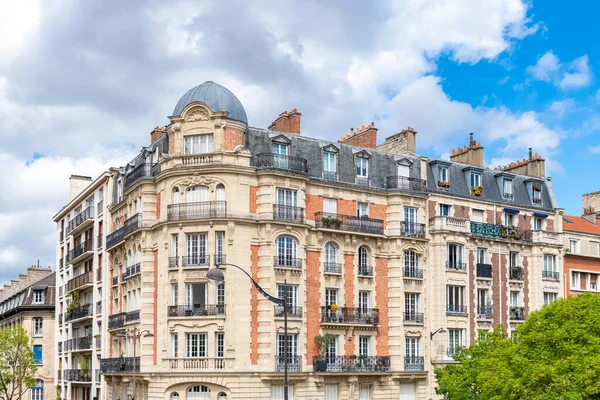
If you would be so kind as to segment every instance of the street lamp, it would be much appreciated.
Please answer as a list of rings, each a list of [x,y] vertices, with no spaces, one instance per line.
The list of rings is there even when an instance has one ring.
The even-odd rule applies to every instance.
[[[275,304],[283,306],[284,324],[284,396],[284,400],[288,400],[288,329],[287,316],[288,312],[287,305],[287,297],[285,294],[283,298],[275,297],[267,293],[252,277],[249,273],[237,265],[229,263],[217,263],[215,267],[209,270],[206,275],[207,279],[218,283],[223,282],[225,278],[223,271],[218,267],[223,266],[231,266],[240,270],[246,274],[252,282],[255,288],[267,299]]]
[[[136,390],[136,377],[137,373],[136,368],[136,344],[138,339],[139,341],[141,337],[153,337],[154,335],[148,330],[141,330],[136,327],[132,328],[134,329],[128,330],[124,333],[120,333],[115,336],[129,339],[133,339],[133,374],[132,372],[133,380],[133,397],[129,396],[130,400],[135,400],[137,395]]]
[[[440,328],[438,328],[435,332],[431,332],[430,335],[430,339],[434,339],[432,338],[438,333],[444,333],[447,331],[442,327]]]

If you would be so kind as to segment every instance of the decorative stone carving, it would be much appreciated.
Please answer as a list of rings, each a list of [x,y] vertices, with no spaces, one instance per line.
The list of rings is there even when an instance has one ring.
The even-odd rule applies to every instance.
[[[184,279],[187,280],[206,280],[206,271],[202,270],[197,270],[199,271],[186,271],[184,275]]]
[[[209,119],[209,115],[208,115],[207,111],[201,108],[196,108],[198,109],[195,109],[190,113],[186,116],[186,122],[203,121],[205,121]]]

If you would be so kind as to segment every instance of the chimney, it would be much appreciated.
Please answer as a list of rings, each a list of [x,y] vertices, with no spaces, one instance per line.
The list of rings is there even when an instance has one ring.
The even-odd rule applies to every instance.
[[[156,126],[150,134],[151,134],[151,144],[155,142],[157,140],[163,135],[166,134],[166,131],[164,127],[162,127]]]
[[[453,161],[476,166],[483,167],[484,163],[483,146],[478,142],[474,138],[474,134],[470,132],[469,137],[469,146],[464,146],[463,148],[453,149],[450,158]]]
[[[300,135],[300,131],[301,113],[296,110],[298,109],[292,109],[294,110],[281,112],[278,117],[269,125],[268,129],[275,131],[296,134]]]
[[[593,223],[600,222],[600,192],[596,192],[588,193],[582,195],[582,210],[583,208],[582,217],[585,219]]]
[[[362,127],[355,130],[351,127],[350,133],[340,137],[339,143],[341,143],[353,146],[365,148],[369,148],[373,149],[377,148],[377,133],[378,129],[374,127],[374,122],[371,122],[371,124],[365,127],[364,124]]]
[[[384,143],[380,144],[377,148],[379,150],[395,154],[403,154],[409,152],[414,153],[416,150],[416,135],[417,133],[415,129],[409,126],[407,129],[404,129],[398,133],[386,138]]]
[[[92,182],[92,178],[87,176],[71,175],[70,179],[70,200],[72,200],[79,194]]]
[[[528,159],[517,160],[516,162],[511,163],[508,165],[500,168],[501,170],[517,174],[540,178],[543,178],[545,175],[545,159],[539,156],[537,153],[533,154],[532,148],[529,148]]]

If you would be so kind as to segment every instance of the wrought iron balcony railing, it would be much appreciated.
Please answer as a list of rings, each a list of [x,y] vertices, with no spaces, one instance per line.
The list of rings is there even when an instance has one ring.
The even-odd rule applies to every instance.
[[[542,270],[542,278],[544,279],[558,281],[560,278],[560,273],[557,271],[546,270]]]
[[[358,276],[361,277],[373,277],[373,268],[372,266],[364,265],[359,265],[358,268]]]
[[[67,253],[66,260],[67,263],[69,263],[76,259],[85,253],[93,251],[93,239],[89,239],[77,245]]]
[[[285,255],[282,255],[273,257],[274,261],[274,267],[277,268],[301,269],[303,265],[303,260],[300,258],[293,257]]]
[[[199,253],[194,255],[190,255],[182,257],[182,265],[184,268],[205,267],[209,267],[209,255],[205,254],[201,255]]]
[[[521,230],[517,227],[491,224],[471,221],[470,224],[471,234],[474,236],[479,236],[502,239],[507,239],[518,240],[526,242],[532,242],[532,234],[531,230]]]
[[[289,156],[271,153],[261,153],[256,156],[256,165],[258,169],[271,169],[304,174],[308,174],[308,164],[305,158]]]
[[[455,304],[447,304],[447,311],[446,309],[447,314],[466,315],[467,313],[467,308],[465,305]]]
[[[337,173],[338,172],[327,171],[323,171],[323,180],[326,181],[331,182],[335,182],[338,180]]]
[[[140,319],[140,310],[133,310],[135,311],[130,311],[125,313],[125,323],[129,323],[137,321],[141,320]]]
[[[416,267],[404,267],[403,270],[403,278],[422,280],[423,278],[423,270]]]
[[[140,371],[140,357],[131,357],[119,357],[117,358],[104,358],[100,360],[100,369],[102,373],[134,372],[134,363],[135,365],[135,371],[138,372]]]
[[[215,265],[215,266],[219,264],[226,263],[226,255],[224,254],[216,254],[214,255],[213,256],[213,261],[214,261],[213,265]]]
[[[426,234],[425,224],[402,221],[401,224],[401,233],[400,231],[401,236],[419,238],[425,238]]]
[[[317,356],[313,358],[313,368],[314,372],[370,372],[389,372],[391,364],[389,356]]]
[[[127,313],[121,312],[123,313],[113,314],[115,315],[110,315],[108,319],[108,329],[116,329],[121,328],[124,326],[125,320],[125,314]]]
[[[204,202],[197,202],[173,204],[167,206],[167,220],[172,221],[187,220],[202,219],[225,218],[227,215],[227,201],[206,201]]]
[[[65,322],[66,322],[87,317],[91,317],[93,314],[93,308],[92,304],[86,304],[67,312],[65,315]]]
[[[288,372],[300,372],[302,364],[302,356],[296,355],[287,355],[287,364]],[[285,364],[286,360],[283,355],[275,355],[275,372],[283,372],[285,368]]]
[[[423,371],[424,369],[424,357],[422,356],[405,356],[404,359],[404,370],[407,371]]]
[[[67,235],[71,233],[75,229],[82,224],[88,220],[93,219],[95,215],[94,212],[94,206],[90,206],[78,214],[72,219],[69,222],[66,229]]]
[[[121,227],[106,237],[106,248],[108,249],[114,246],[119,243],[123,240],[125,235],[125,231],[124,227]]]
[[[274,204],[273,207],[273,219],[279,221],[291,222],[296,223],[304,223],[304,208],[286,205]]]
[[[179,266],[179,257],[177,256],[171,256],[173,257],[169,257],[169,269],[177,269]]]
[[[412,311],[408,312],[404,312],[404,322],[414,323],[419,324],[423,324],[424,322],[424,313],[420,312]]]
[[[78,338],[70,339],[63,342],[63,347],[65,351],[91,350],[92,346],[92,341],[93,341],[91,336],[82,337]]]
[[[491,304],[486,304],[488,305],[478,305],[477,308],[477,319],[485,319],[489,320],[493,319],[493,310]]]
[[[449,260],[447,261],[446,262],[446,268],[447,270],[466,271],[466,263],[456,260]]]
[[[287,309],[287,313],[289,318],[301,318],[303,314],[303,308],[299,306],[288,305],[286,308]],[[281,305],[275,305],[274,308],[274,316],[277,317],[283,317],[284,315],[284,307]]]
[[[341,263],[329,262],[325,262],[323,263],[324,271],[326,274],[341,274],[342,272],[342,265]]]
[[[364,216],[360,217],[338,214],[318,212],[315,215],[315,224],[316,228],[321,228],[339,230],[356,232],[361,233],[384,235],[384,221],[380,219],[375,219]]]
[[[168,317],[180,317],[203,316],[224,316],[226,313],[226,306],[223,304],[219,304],[215,305],[188,305],[168,306]]]
[[[142,213],[137,213],[125,221],[122,227],[110,234],[106,238],[106,248],[108,249],[114,246],[122,241],[126,235],[132,233],[138,229],[142,227]]]
[[[417,178],[413,178],[401,176],[387,176],[386,179],[386,185],[388,189],[392,189],[412,192],[419,193],[427,193],[427,188],[425,180]]]
[[[477,277],[480,278],[492,278],[492,266],[491,264],[477,263],[476,265],[476,269]]]
[[[93,285],[93,271],[89,271],[70,279],[67,283],[67,292],[75,290],[85,285]]]
[[[160,165],[158,164],[145,163],[137,166],[126,175],[124,183],[124,189],[128,188],[137,182],[144,179],[153,179],[160,171]]]
[[[92,369],[68,369],[63,371],[63,378],[65,381],[78,382],[92,382]]]
[[[525,312],[524,307],[511,306],[509,309],[509,314],[510,320],[525,320]]]
[[[362,324],[377,326],[379,323],[379,312],[378,308],[371,308],[339,307],[337,311],[331,311],[330,306],[321,306],[321,323]]]
[[[513,266],[509,268],[509,278],[510,280],[523,281],[524,279],[524,269],[521,267],[517,266]]]
[[[131,266],[126,267],[126,269],[122,274],[122,280],[124,281],[130,277],[140,273],[141,271],[141,263],[138,263]]]

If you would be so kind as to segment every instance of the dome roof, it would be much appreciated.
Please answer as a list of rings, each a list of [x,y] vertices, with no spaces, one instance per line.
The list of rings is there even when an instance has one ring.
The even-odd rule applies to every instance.
[[[174,109],[173,115],[180,115],[184,108],[191,103],[198,101],[207,104],[215,112],[228,112],[228,119],[240,121],[247,124],[247,117],[244,108],[238,98],[230,91],[226,88],[218,84],[211,81],[207,81],[191,89],[181,97]]]

